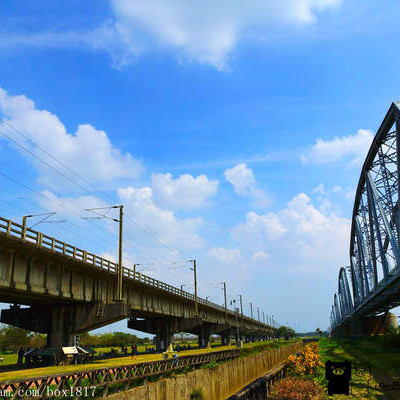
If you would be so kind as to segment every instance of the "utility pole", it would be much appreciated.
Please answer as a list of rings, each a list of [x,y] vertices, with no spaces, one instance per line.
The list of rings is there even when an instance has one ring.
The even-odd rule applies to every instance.
[[[123,299],[123,290],[122,286],[123,270],[122,261],[123,263],[122,256],[122,251],[123,229],[123,205],[120,205],[119,208],[120,212],[119,213],[119,257],[118,261],[117,292],[117,301],[122,301]]]
[[[194,281],[195,301],[195,313],[196,317],[199,313],[198,310],[198,302],[197,285],[197,279],[196,264],[196,260],[194,259],[188,261],[193,262]]]
[[[27,223],[27,217],[29,216],[23,216],[22,221],[22,238],[24,241],[26,237]]]
[[[148,263],[144,264],[142,263],[138,264],[140,263],[135,263],[134,265],[133,263],[133,268],[134,278],[135,276],[137,271],[137,267],[140,266],[151,265],[155,265],[155,263]],[[140,271],[138,274],[140,275]]]
[[[243,316],[243,311],[242,300],[242,296],[243,295],[239,294],[240,302],[241,315]]]
[[[253,320],[253,313],[252,302],[250,302],[251,317]]]
[[[57,213],[55,212],[49,212],[47,213],[33,214],[27,215],[22,217],[22,228],[21,239],[25,240],[26,239],[27,227],[27,219],[33,217],[42,217],[39,221],[34,224],[31,228],[41,223],[62,223],[66,222],[65,220],[51,221],[47,221],[50,217],[55,215]]]
[[[226,282],[223,282],[224,297],[225,313],[225,319],[227,322],[227,306],[226,291]]]
[[[122,244],[123,240],[123,205],[116,205],[114,206],[93,208],[85,209],[85,211],[91,212],[97,215],[94,217],[84,217],[83,219],[89,220],[96,219],[109,219],[115,222],[119,222],[119,251],[118,262],[116,270],[117,279],[116,292],[116,297],[115,301],[119,302],[123,302],[123,286],[122,288],[123,276]],[[114,218],[107,215],[108,212],[112,209],[116,209],[119,208],[119,219]],[[134,273],[136,270],[136,266],[140,264],[134,264]],[[108,210],[103,213],[99,212],[101,210]]]

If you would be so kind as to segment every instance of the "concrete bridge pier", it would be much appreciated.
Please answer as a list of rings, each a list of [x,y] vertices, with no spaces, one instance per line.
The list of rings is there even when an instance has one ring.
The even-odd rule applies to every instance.
[[[22,308],[18,305],[14,305],[7,309],[1,311],[1,322],[28,330],[41,333],[47,334],[47,346],[54,347],[68,346],[73,345],[73,336],[86,332],[128,317],[129,313],[129,308],[126,304],[120,303],[110,303],[104,304],[94,303],[79,303],[77,304],[67,305],[57,304],[50,306],[34,306],[27,308]]]
[[[170,344],[173,344],[173,338],[175,332],[173,328],[173,324],[169,321],[164,319],[158,319],[156,329],[156,351],[161,352],[166,351]]]
[[[198,344],[199,348],[206,348],[208,345],[210,341],[211,331],[211,327],[206,324],[202,324],[199,328],[198,337]]]
[[[380,316],[375,316],[360,318],[355,318],[348,321],[338,328],[334,329],[331,334],[332,336],[341,337],[339,336],[349,337],[372,336],[379,334],[383,334],[389,331],[390,328],[397,328],[398,326],[397,319],[396,315],[388,312]]]
[[[226,345],[230,344],[231,336],[231,331],[232,330],[228,329],[222,332],[221,333],[221,341],[222,345]]]

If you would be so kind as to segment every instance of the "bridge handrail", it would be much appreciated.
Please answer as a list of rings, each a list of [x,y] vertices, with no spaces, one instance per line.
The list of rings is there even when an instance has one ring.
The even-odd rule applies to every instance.
[[[0,217],[0,232],[10,237],[31,243],[37,246],[48,250],[102,269],[112,273],[116,273],[118,264],[72,245],[19,224],[11,220]],[[133,271],[126,267],[123,267],[123,277],[134,280],[184,298],[195,302],[195,296],[191,293],[182,290],[139,272]],[[197,297],[198,303],[224,312],[225,308],[217,304],[199,297]],[[240,319],[255,323],[261,326],[267,327],[268,325],[244,315],[238,315]],[[237,316],[236,313],[228,309],[226,313],[232,316]]]

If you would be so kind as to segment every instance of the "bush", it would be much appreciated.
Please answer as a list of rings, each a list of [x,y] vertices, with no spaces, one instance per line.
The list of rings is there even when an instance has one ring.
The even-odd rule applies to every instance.
[[[305,346],[304,351],[288,357],[288,364],[289,372],[295,375],[314,375],[318,367],[324,365],[321,361],[321,356],[319,352],[318,342],[314,342]]]
[[[295,377],[288,377],[278,382],[273,386],[272,391],[272,398],[283,400],[319,400],[323,398],[323,393],[321,388],[315,383],[311,380],[303,378]]]
[[[195,388],[190,395],[190,399],[193,400],[203,400],[203,396],[202,389],[200,388]]]
[[[217,367],[218,365],[219,364],[215,361],[211,361],[207,363],[202,366],[202,368],[209,369],[213,369]]]
[[[391,348],[396,348],[400,347],[400,328],[392,328],[394,327],[390,328],[388,332],[382,336],[382,341],[384,346]]]

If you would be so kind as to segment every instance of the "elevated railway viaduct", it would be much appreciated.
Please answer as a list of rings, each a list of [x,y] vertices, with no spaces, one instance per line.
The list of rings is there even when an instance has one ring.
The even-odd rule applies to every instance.
[[[273,334],[274,328],[254,319],[232,311],[182,290],[127,268],[122,267],[122,300],[117,301],[117,277],[118,264],[6,219],[0,217],[0,301],[13,304],[10,309],[2,310],[1,317],[2,322],[33,331],[47,334],[47,344],[51,346],[72,345],[73,336],[126,318],[130,328],[156,335],[156,350],[165,350],[172,341],[175,333],[186,332],[198,335],[200,345],[205,347],[211,334],[219,334],[225,342],[238,331],[240,337],[248,340],[265,338]]]

